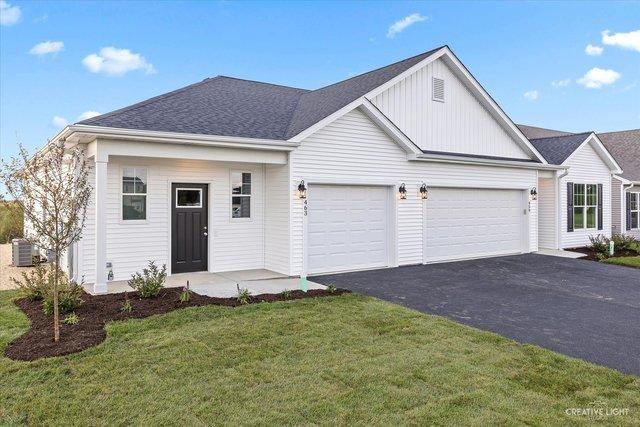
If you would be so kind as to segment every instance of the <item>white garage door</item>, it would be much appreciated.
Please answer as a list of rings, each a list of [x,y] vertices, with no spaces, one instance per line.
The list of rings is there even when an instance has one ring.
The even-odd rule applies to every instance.
[[[309,273],[321,273],[379,267],[388,266],[388,212],[389,199],[387,187],[348,186],[332,185],[311,185],[309,191],[309,200],[307,258]]]
[[[525,247],[526,224],[524,191],[518,190],[471,189],[437,188],[429,191],[429,197],[426,203],[425,259],[429,262],[510,254],[523,252]]]

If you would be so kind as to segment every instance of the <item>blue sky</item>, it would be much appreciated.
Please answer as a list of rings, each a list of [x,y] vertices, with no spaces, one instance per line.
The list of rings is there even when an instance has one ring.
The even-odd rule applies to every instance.
[[[640,2],[264,2],[29,2],[0,0],[0,153],[4,158],[15,154],[18,139],[32,149],[56,134],[65,121],[73,123],[85,112],[107,112],[218,74],[312,89],[326,85],[447,43],[515,122],[574,131],[609,131],[640,127]]]

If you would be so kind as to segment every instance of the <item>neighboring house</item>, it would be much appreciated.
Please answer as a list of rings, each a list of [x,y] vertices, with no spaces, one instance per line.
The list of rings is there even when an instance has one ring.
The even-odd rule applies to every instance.
[[[617,233],[626,233],[640,239],[640,129],[626,131],[603,133],[598,135],[604,144],[621,166],[623,173],[612,178],[612,232]]]
[[[531,252],[538,250],[538,204],[533,190],[540,185],[538,177],[556,178],[566,167],[549,164],[449,49],[445,46],[317,90],[307,90],[219,76],[65,128],[56,138],[85,145],[88,159],[93,163],[94,198],[82,241],[72,248],[73,275],[84,276],[97,292],[105,292],[107,279],[124,280],[151,260],[167,264],[169,274],[192,271],[216,272],[262,268],[293,276]],[[597,144],[588,143],[584,151],[588,156]],[[610,180],[603,182],[609,192]]]
[[[544,248],[561,249],[590,245],[589,237],[600,234],[610,237],[612,224],[612,176],[623,171],[595,133],[589,132],[576,134],[528,126],[518,125],[525,135],[550,164],[565,166],[567,170],[558,172],[552,177],[540,177],[538,190],[539,194],[539,247]]]

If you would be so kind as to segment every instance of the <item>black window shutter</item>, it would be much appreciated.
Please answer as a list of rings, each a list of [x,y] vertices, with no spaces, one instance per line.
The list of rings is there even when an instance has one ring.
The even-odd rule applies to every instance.
[[[597,187],[598,194],[597,195],[597,212],[598,230],[603,230],[603,184],[598,184]]]
[[[573,191],[573,183],[568,181],[567,186],[567,232],[574,232],[573,217],[574,198]]]
[[[627,191],[626,196],[626,230],[631,230],[631,193]]]

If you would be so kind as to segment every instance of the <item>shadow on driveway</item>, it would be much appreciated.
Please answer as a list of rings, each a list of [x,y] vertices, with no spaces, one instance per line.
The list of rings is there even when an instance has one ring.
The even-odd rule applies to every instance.
[[[412,266],[311,277],[313,281],[324,284],[328,283],[409,307],[427,313],[441,315],[455,321],[497,333],[520,342],[535,344],[571,356],[614,368],[624,372],[640,375],[640,269],[609,265],[595,262],[532,254],[437,264]]]

